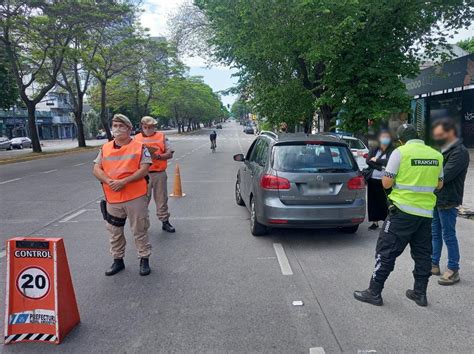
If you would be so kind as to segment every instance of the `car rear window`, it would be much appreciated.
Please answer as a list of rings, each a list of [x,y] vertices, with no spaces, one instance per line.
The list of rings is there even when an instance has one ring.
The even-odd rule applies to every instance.
[[[356,149],[360,150],[362,149],[366,149],[365,145],[363,144],[361,140],[357,139],[349,139],[343,138],[344,142],[347,143],[350,149]]]
[[[285,172],[342,172],[353,171],[357,169],[351,154],[347,147],[339,145],[323,144],[296,144],[286,145],[275,145],[273,153],[273,168],[278,171]]]

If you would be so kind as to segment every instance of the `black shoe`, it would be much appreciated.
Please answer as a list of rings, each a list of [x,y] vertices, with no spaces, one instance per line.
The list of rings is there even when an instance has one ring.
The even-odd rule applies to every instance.
[[[121,271],[124,269],[125,269],[125,267],[123,259],[114,259],[114,263],[112,265],[105,273],[106,276],[112,276]]]
[[[421,294],[417,293],[413,290],[410,289],[406,291],[406,296],[410,299],[414,301],[417,305],[421,306],[426,307],[428,303],[427,304],[427,299],[426,294]]]
[[[139,272],[141,276],[146,276],[150,274],[151,270],[149,266],[149,259],[147,258],[141,258],[140,261],[140,272]]]
[[[164,221],[162,226],[162,230],[166,231],[170,233],[174,233],[175,232],[175,228],[171,225],[169,221]]]
[[[383,304],[383,300],[381,294],[382,293],[375,292],[369,288],[363,291],[354,291],[354,298],[360,301],[369,303],[373,305],[380,306],[384,305]]]
[[[367,228],[370,230],[374,230],[378,229],[379,226],[377,224],[373,223],[372,225]]]

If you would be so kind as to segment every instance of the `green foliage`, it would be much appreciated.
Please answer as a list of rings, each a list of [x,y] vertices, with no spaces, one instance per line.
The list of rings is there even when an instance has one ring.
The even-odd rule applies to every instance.
[[[274,122],[285,121],[290,124],[311,120],[314,110],[322,115],[326,131],[334,122],[330,121],[339,112],[343,127],[355,131],[366,131],[368,118],[379,120],[391,113],[407,109],[408,98],[401,78],[415,76],[418,71],[421,49],[427,55],[433,57],[447,44],[447,32],[453,29],[467,26],[473,17],[474,3],[464,0],[436,1],[394,0],[389,1],[369,0],[194,0],[207,19],[208,43],[216,60],[235,67],[239,70],[239,89],[249,97],[256,111]]]
[[[466,51],[472,54],[473,52],[474,54],[474,37],[471,37],[469,38],[458,42],[457,45]]]
[[[14,105],[18,100],[19,96],[18,89],[16,84],[15,79],[12,74],[10,64],[6,59],[4,54],[5,53],[3,48],[0,43],[0,109],[8,109]]]

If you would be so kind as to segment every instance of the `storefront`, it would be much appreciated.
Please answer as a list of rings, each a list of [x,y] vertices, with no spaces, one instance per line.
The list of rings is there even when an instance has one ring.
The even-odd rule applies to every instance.
[[[458,129],[458,133],[467,147],[474,147],[474,53],[448,62],[441,66],[431,67],[421,71],[420,75],[414,79],[405,81],[409,94],[414,97],[411,103],[411,107],[410,122],[416,126],[421,136],[428,141],[430,140],[430,132],[432,124],[439,119],[449,117],[456,121]]]

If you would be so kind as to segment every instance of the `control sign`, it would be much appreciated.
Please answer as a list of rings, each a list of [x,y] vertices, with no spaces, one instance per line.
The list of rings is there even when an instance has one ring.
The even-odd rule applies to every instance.
[[[18,238],[7,240],[7,268],[5,312],[5,344],[28,341],[39,341],[59,344],[64,337],[80,320],[68,264],[65,251],[63,239],[59,238]]]

